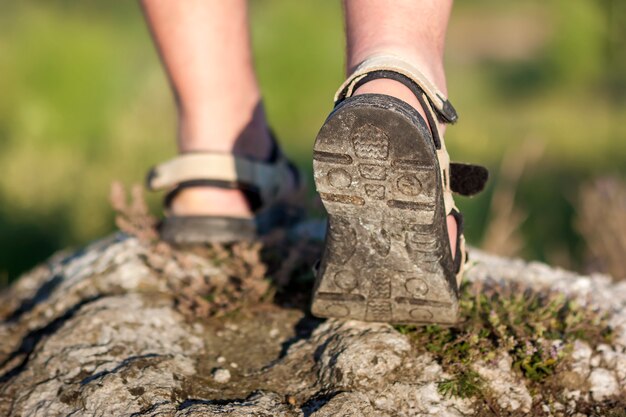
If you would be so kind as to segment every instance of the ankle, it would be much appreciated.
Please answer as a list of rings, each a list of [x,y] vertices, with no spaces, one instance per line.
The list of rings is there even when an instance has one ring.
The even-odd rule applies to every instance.
[[[215,101],[203,107],[197,106],[191,111],[179,111],[179,134],[178,145],[180,153],[205,151],[230,153],[255,159],[264,159],[270,155],[273,145],[262,104],[258,101],[237,105]]]

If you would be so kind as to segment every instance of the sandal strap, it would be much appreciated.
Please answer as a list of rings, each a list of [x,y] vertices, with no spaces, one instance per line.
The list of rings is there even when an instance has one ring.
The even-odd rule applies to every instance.
[[[442,178],[444,203],[446,215],[453,215],[457,221],[458,226],[457,235],[457,249],[455,267],[457,274],[457,281],[459,286],[467,259],[466,245],[463,233],[463,223],[462,216],[455,204],[452,192],[467,196],[476,194],[483,190],[488,177],[488,170],[482,166],[457,163],[451,163],[444,141],[437,126],[437,121],[444,123],[455,123],[458,119],[458,114],[453,106],[443,93],[436,88],[419,70],[397,56],[389,55],[375,55],[362,62],[341,86],[335,95],[335,106],[353,95],[355,90],[363,84],[376,78],[387,78],[396,80],[410,88],[417,98],[425,112],[430,127]]]
[[[480,165],[452,162],[450,165],[450,187],[453,192],[465,196],[472,196],[477,194],[484,190],[484,189],[489,177],[489,173],[488,169]]]
[[[184,185],[213,185],[228,188],[234,188],[245,189],[258,192],[264,205],[269,204],[287,195],[289,188],[288,181],[283,180],[293,173],[293,169],[289,161],[281,154],[272,162],[257,161],[224,153],[202,152],[195,152],[182,154],[170,160],[153,167],[149,172],[146,179],[147,188],[154,191],[167,189],[171,190]]]
[[[408,78],[413,83],[423,92],[441,120],[446,123],[455,123],[458,119],[458,115],[454,107],[442,92],[438,90],[432,82],[420,71],[412,65],[397,56],[385,54],[381,54],[372,56],[362,62],[340,87],[336,93],[334,99],[336,104],[353,95],[358,83],[370,74],[379,71],[386,71],[396,73]]]

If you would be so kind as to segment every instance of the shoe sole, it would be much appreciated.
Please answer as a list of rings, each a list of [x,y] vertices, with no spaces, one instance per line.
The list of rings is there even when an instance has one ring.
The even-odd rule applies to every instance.
[[[265,209],[250,218],[237,218],[218,216],[172,216],[164,218],[159,227],[159,232],[161,239],[171,244],[183,246],[187,245],[224,244],[246,241],[255,241],[278,228],[283,228],[287,229],[295,225],[304,218],[304,210],[299,206],[288,204],[277,203]]]
[[[435,149],[429,130],[417,111],[404,102],[389,96],[368,94],[349,98],[333,111],[319,132],[314,147],[313,163],[315,183],[328,215],[327,237],[315,284],[312,305],[313,314],[320,317],[350,318],[365,321],[425,324],[430,323],[453,324],[457,321],[458,293],[452,257],[449,246],[441,177]]]

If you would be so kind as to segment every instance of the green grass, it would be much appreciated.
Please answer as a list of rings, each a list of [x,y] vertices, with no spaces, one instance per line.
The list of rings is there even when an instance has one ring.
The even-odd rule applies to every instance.
[[[59,248],[81,245],[113,230],[113,218],[107,199],[110,182],[117,179],[127,183],[142,182],[147,167],[174,154],[175,116],[169,88],[135,2],[105,3],[58,0],[43,2],[27,0],[0,4],[0,134],[0,273],[12,279]],[[618,121],[626,114],[623,27],[619,17],[624,6],[614,1],[577,0],[546,3],[484,0],[469,3],[458,3],[452,16],[447,61],[450,94],[461,115],[461,122],[448,130],[447,140],[453,159],[484,163],[493,169],[496,182],[501,158],[530,140],[542,143],[546,151],[519,182],[517,201],[529,215],[521,230],[527,244],[522,255],[551,261],[556,253],[564,253],[579,267],[585,244],[572,226],[579,183],[593,176],[612,174],[623,177],[626,160],[626,126]],[[289,153],[310,173],[312,141],[331,107],[331,98],[343,75],[343,49],[342,20],[339,2],[260,0],[252,2],[252,27],[257,67],[270,120]],[[459,202],[467,218],[469,241],[479,245],[486,224],[489,193],[482,197]],[[506,54],[511,45],[497,41],[504,37],[531,43],[534,33],[546,31],[538,46],[513,59]],[[474,35],[489,23],[508,19],[521,22],[514,33],[488,33],[482,37]],[[159,196],[151,196],[151,206],[158,212]]]

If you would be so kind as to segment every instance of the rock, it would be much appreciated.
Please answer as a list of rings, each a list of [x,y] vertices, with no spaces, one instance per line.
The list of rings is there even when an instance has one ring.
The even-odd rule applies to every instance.
[[[615,363],[615,372],[620,386],[625,396],[626,394],[626,356],[622,353],[616,358]]]
[[[613,373],[606,369],[602,368],[596,368],[591,373],[589,377],[590,389],[592,398],[596,401],[600,401],[618,394],[619,392],[619,387],[616,379]]]
[[[387,413],[391,416],[426,416],[449,417],[459,417],[473,415],[473,410],[470,401],[464,400],[457,398],[447,398],[443,396],[438,392],[437,381],[430,381],[432,382],[417,384],[396,382],[389,385],[379,394],[376,394],[374,398],[370,395],[370,400],[378,409]]]
[[[36,414],[43,410],[48,416],[63,415],[79,412],[83,414],[122,415],[141,412],[146,401],[155,404],[170,400],[172,393],[182,389],[184,379],[195,374],[194,362],[190,356],[202,349],[202,342],[171,308],[171,304],[165,300],[152,299],[149,303],[136,293],[123,296],[113,296],[84,305],[46,337],[44,343],[39,343],[28,356],[28,365],[19,372],[2,391],[4,395],[10,394],[12,398],[3,397],[3,401],[10,401],[12,409],[21,415]]]
[[[591,367],[591,360],[593,351],[589,345],[585,342],[579,340],[575,340],[573,347],[573,351],[571,357],[572,362],[571,367],[572,371],[578,374],[582,378],[586,378],[589,374]]]
[[[402,364],[403,358],[411,348],[410,344],[407,338],[395,331],[388,324],[369,323],[350,321],[329,320],[317,329],[313,336],[313,342],[320,346],[319,356],[320,372],[320,379],[324,381],[334,389],[349,389],[359,387],[375,387],[385,383],[387,375],[392,372]],[[338,333],[343,337],[335,337]]]
[[[364,394],[348,392],[343,392],[333,397],[318,410],[311,414],[311,417],[333,417],[337,416],[346,417],[386,417],[386,415],[376,411]]]
[[[315,319],[297,309],[274,306],[227,319],[190,317],[180,306],[179,292],[188,289],[180,282],[190,283],[224,275],[218,266],[199,255],[190,252],[182,260],[134,237],[118,234],[70,254],[57,255],[13,284],[0,298],[0,415],[13,416],[242,416],[315,417],[346,416],[469,416],[482,412],[476,398],[444,397],[438,384],[451,378],[430,353],[419,353],[408,338],[387,324]],[[582,276],[536,263],[500,258],[472,251],[473,266],[465,277],[471,282],[497,284],[515,282],[531,286],[539,291],[556,289],[586,305],[596,306],[609,314],[614,332],[611,341],[597,347],[581,341],[574,344],[570,371],[584,381],[562,389],[560,402],[568,405],[568,413],[576,414],[576,402],[597,401],[620,395],[626,381],[626,285],[612,283],[604,276]],[[498,353],[496,362],[478,362],[475,369],[486,381],[496,400],[493,405],[511,413],[529,413],[535,405],[519,375],[511,368],[511,359]],[[297,239],[319,232],[319,226],[301,225],[291,233]],[[599,368],[591,361],[597,357]]]
[[[217,368],[212,372],[212,376],[215,381],[221,384],[226,383],[231,379],[231,374],[229,370],[227,369],[221,368]]]
[[[284,403],[281,397],[273,393],[268,393],[258,392],[243,400],[237,400],[229,402],[218,401],[189,400],[181,404],[178,411],[174,414],[155,413],[151,412],[144,415],[174,415],[177,417],[194,417],[198,416],[207,417],[219,417],[223,416],[238,417],[304,417],[303,413]]]
[[[504,410],[511,411],[521,411],[525,413],[530,412],[532,405],[532,398],[523,382],[511,372],[512,360],[510,356],[502,354],[495,364],[496,365],[483,361],[475,364],[474,368],[479,375],[484,379],[500,407]]]
[[[596,368],[600,366],[602,357],[600,356],[602,355],[595,355],[591,357],[591,359],[589,363],[592,368]]]
[[[596,351],[598,351],[601,359],[601,363],[610,368],[616,368],[617,362],[621,355],[611,346],[606,344],[601,344],[596,347]]]

